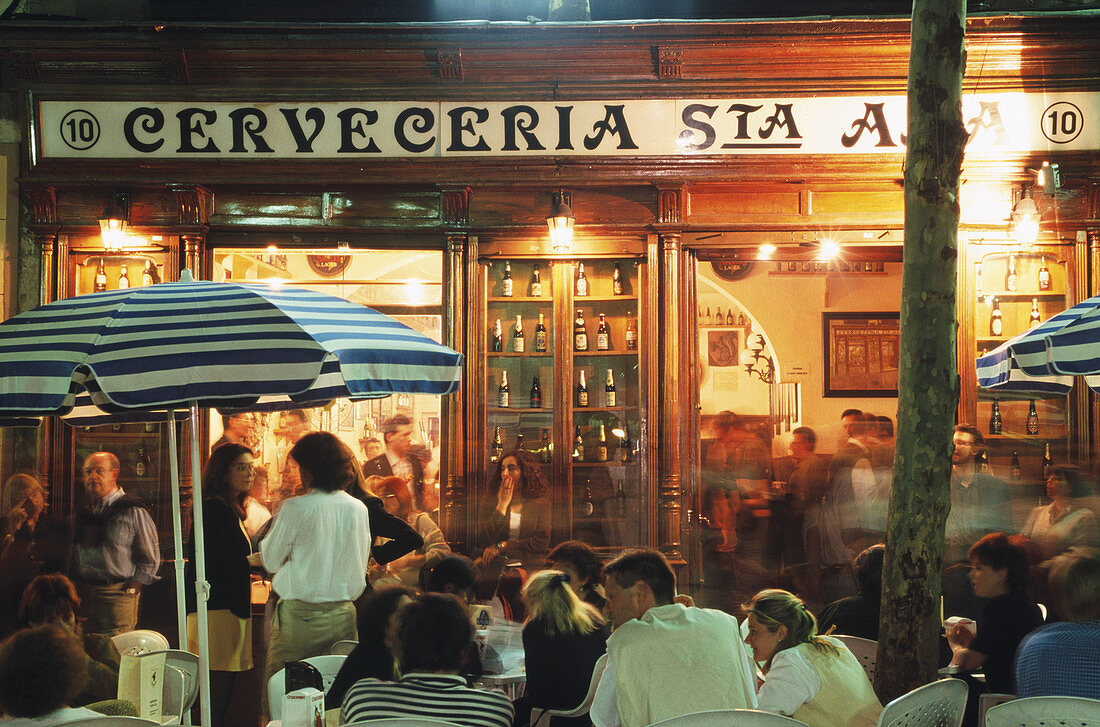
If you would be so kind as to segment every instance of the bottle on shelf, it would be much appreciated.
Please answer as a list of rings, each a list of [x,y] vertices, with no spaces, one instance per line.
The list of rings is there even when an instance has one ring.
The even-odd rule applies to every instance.
[[[589,407],[589,394],[586,382],[585,373],[583,369],[580,369],[579,378],[577,386],[577,407]]]
[[[544,353],[548,351],[548,332],[544,320],[544,314],[539,312],[538,320],[534,333],[534,351],[537,353]]]
[[[1032,305],[1029,317],[1029,327],[1033,327],[1037,325],[1041,322],[1041,315],[1038,306],[1037,298],[1033,298]]]
[[[983,449],[977,455],[976,459],[979,471],[985,473],[989,473],[990,469],[987,452]]]
[[[638,340],[636,320],[632,311],[628,315],[627,325],[624,338],[627,351],[637,350],[638,346]]]
[[[1039,420],[1034,399],[1029,401],[1029,408],[1026,421],[1026,434],[1030,436],[1037,436],[1039,433]]]
[[[606,351],[610,350],[610,327],[606,320],[605,313],[599,313],[599,322],[597,328],[597,350],[602,351]]]
[[[95,275],[93,288],[94,292],[101,292],[107,290],[107,276],[103,259],[100,258],[98,267]]]
[[[746,325],[746,319],[743,313],[739,313],[737,320],[737,325],[742,326]]]
[[[721,312],[720,307],[716,307],[713,320],[711,325],[717,326],[721,326],[724,322],[724,318]]]
[[[725,318],[725,323],[728,327],[734,325],[734,318],[732,313],[732,309],[728,309]]]
[[[709,326],[711,322],[711,313],[709,305],[706,309],[705,314],[700,324],[704,326]]]
[[[523,446],[524,434],[520,432],[517,436],[516,446],[515,449],[518,450],[522,450]]]
[[[1003,335],[1003,322],[1002,313],[1000,309],[999,300],[993,297],[992,308],[990,315],[990,335],[994,337],[999,337]]]
[[[619,444],[618,458],[620,462],[627,463],[633,459],[633,444],[630,435],[628,426],[624,421],[623,430],[623,435],[620,439]]]
[[[498,386],[497,397],[497,403],[500,408],[508,408],[510,404],[510,389],[508,381],[507,370],[502,370],[501,375],[500,382]]]
[[[989,431],[991,435],[998,435],[1002,434],[1002,417],[998,400],[994,398],[992,405],[992,411],[989,424]]]
[[[979,262],[975,264],[975,293],[981,293],[982,289],[982,264]]]
[[[149,471],[150,467],[150,461],[144,446],[139,444],[137,448],[137,453],[134,462],[134,474],[138,477],[145,477]]]
[[[514,283],[512,277],[510,262],[506,262],[501,287],[501,294],[505,297],[512,297],[514,290]]]
[[[595,507],[592,496],[590,479],[586,478],[584,484],[582,498],[578,508],[578,514],[583,518],[589,518],[595,513]]]
[[[1018,281],[1014,256],[1010,254],[1009,258],[1005,281],[1005,289],[1009,292],[1015,292],[1018,288]]]
[[[575,283],[575,295],[579,297],[584,297],[589,295],[589,283],[585,271],[583,262],[579,264],[578,272]]]
[[[142,287],[154,284],[157,279],[157,275],[152,260],[147,260],[142,273],[141,282]]]
[[[578,424],[575,428],[574,448],[572,452],[572,460],[575,462],[583,461],[584,457],[584,445],[580,427]]]
[[[550,432],[549,428],[543,428],[542,431],[540,449],[540,461],[543,463],[547,463],[551,462],[551,455]]]
[[[1050,444],[1048,441],[1045,445],[1044,454],[1042,460],[1042,475],[1045,482],[1051,475],[1053,464],[1051,453]]]
[[[542,284],[540,271],[538,263],[535,263],[533,268],[532,275],[529,286],[529,295],[532,297],[542,297]]]
[[[525,336],[522,325],[522,316],[519,314],[516,315],[516,321],[513,332],[512,339],[513,352],[522,353],[525,351]]]
[[[1010,465],[1010,479],[1013,481],[1020,481],[1022,478],[1022,468],[1018,452],[1019,451],[1013,450]]]
[[[117,289],[127,289],[131,286],[129,281],[127,265],[124,262],[121,266],[117,285]]]
[[[623,295],[624,289],[622,279],[622,275],[619,262],[615,262],[612,277],[612,291],[614,295]]]
[[[614,510],[615,516],[621,518],[626,516],[628,509],[628,498],[623,486],[622,480],[619,480],[614,495]]]
[[[491,336],[490,349],[493,352],[503,352],[503,341],[501,320],[498,317],[495,321]]]
[[[503,443],[501,427],[497,426],[495,430],[490,458],[490,462],[498,462],[503,454]]]
[[[574,324],[574,350],[580,352],[588,351],[588,337],[582,310],[578,309],[576,318]]]
[[[613,377],[612,369],[608,368],[607,371],[605,386],[605,407],[616,407],[617,403],[616,388]]]
[[[1050,291],[1052,287],[1052,280],[1050,271],[1047,266],[1045,256],[1043,256],[1041,260],[1041,266],[1038,272],[1038,289],[1041,291]]]
[[[596,461],[603,462],[608,461],[608,443],[606,433],[605,425],[601,422],[598,426],[596,457]]]
[[[539,376],[533,376],[530,392],[530,408],[542,408],[542,396]]]

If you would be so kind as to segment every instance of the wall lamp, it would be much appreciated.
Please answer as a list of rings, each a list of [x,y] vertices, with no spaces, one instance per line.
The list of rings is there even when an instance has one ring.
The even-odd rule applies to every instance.
[[[1021,192],[1021,196],[1014,206],[1011,217],[1014,235],[1018,244],[1026,248],[1030,248],[1035,244],[1038,237],[1041,216],[1037,206],[1032,196],[1031,186],[1025,186]]]
[[[552,193],[552,206],[550,215],[546,219],[550,237],[552,254],[565,255],[572,253],[572,240],[575,218],[571,210],[571,194],[563,190]]]
[[[112,192],[111,198],[108,204],[101,214],[98,221],[101,229],[101,239],[105,248],[109,250],[119,250],[124,249],[125,231],[128,224],[130,207],[129,194],[122,192]]]
[[[741,362],[746,372],[750,377],[756,375],[763,383],[772,384],[775,380],[775,368],[771,355],[765,353],[767,345],[763,334],[751,332],[746,339],[746,347],[741,357]]]
[[[1035,171],[1037,183],[1042,189],[1045,195],[1052,195],[1058,192],[1061,188],[1061,178],[1059,165],[1044,161],[1039,170]]]

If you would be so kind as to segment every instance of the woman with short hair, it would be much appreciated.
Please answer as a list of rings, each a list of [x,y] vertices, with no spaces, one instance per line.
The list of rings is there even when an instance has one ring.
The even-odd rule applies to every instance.
[[[416,550],[391,561],[384,566],[386,573],[395,577],[407,586],[418,586],[421,569],[434,565],[452,552],[440,529],[427,513],[416,510],[412,496],[406,483],[402,478],[395,476],[383,477],[373,487],[374,494],[381,498],[387,513],[397,516],[417,531],[423,540],[423,545]]]
[[[1091,493],[1089,484],[1084,475],[1077,467],[1059,465],[1052,468],[1046,483],[1046,495],[1051,500],[1049,504],[1033,508],[1029,515],[1021,533],[1035,541],[1041,550],[1043,559],[1050,559],[1072,547],[1091,547],[1097,544],[1097,523],[1095,514],[1080,501]]]
[[[765,679],[759,689],[758,702],[761,710],[792,717],[812,727],[871,727],[877,723],[881,707],[864,669],[856,658],[839,640],[818,634],[816,620],[800,598],[784,590],[768,589],[758,593],[744,608],[749,630],[744,642],[752,648],[754,661],[762,662]]]

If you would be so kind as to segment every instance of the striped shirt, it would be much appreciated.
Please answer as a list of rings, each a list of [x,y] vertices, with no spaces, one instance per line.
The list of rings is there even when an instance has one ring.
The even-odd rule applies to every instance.
[[[513,719],[513,705],[503,692],[469,688],[462,676],[450,674],[413,673],[404,676],[397,682],[387,682],[372,678],[360,679],[346,693],[341,712],[341,724],[347,724],[378,719],[416,717],[441,720],[471,727],[510,727]]]

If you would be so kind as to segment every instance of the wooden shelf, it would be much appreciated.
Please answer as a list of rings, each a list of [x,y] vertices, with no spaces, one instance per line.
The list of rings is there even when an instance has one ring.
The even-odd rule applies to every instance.
[[[524,407],[501,407],[491,406],[486,408],[486,411],[490,413],[541,413],[548,414],[553,413],[554,409],[544,407],[540,408]]]
[[[572,465],[575,467],[593,467],[597,468],[604,467],[628,467],[637,463],[636,457],[634,460],[624,463],[610,460],[605,462],[577,460],[572,461]]]
[[[534,297],[530,296],[491,296],[487,299],[489,303],[529,302],[545,303],[548,306],[552,306],[554,298],[547,296]]]
[[[485,355],[489,358],[495,358],[499,357],[510,358],[553,358],[553,352],[489,352]]]
[[[606,356],[635,356],[638,354],[638,350],[610,350],[608,351],[573,351],[574,358]]]
[[[606,302],[629,301],[636,302],[638,299],[636,295],[622,295],[600,296],[574,296],[573,299],[574,308],[584,302]]]
[[[581,407],[574,405],[573,410],[574,414],[578,414],[591,411],[602,412],[633,411],[638,408],[635,406],[628,406],[604,407],[595,406]]]
[[[989,297],[994,297],[1000,302],[1025,302],[1030,303],[1032,299],[1056,301],[1063,301],[1066,293],[1062,292],[1047,291],[1043,292],[1010,292],[991,291],[987,292],[983,291],[977,294],[977,300],[982,303]]]

